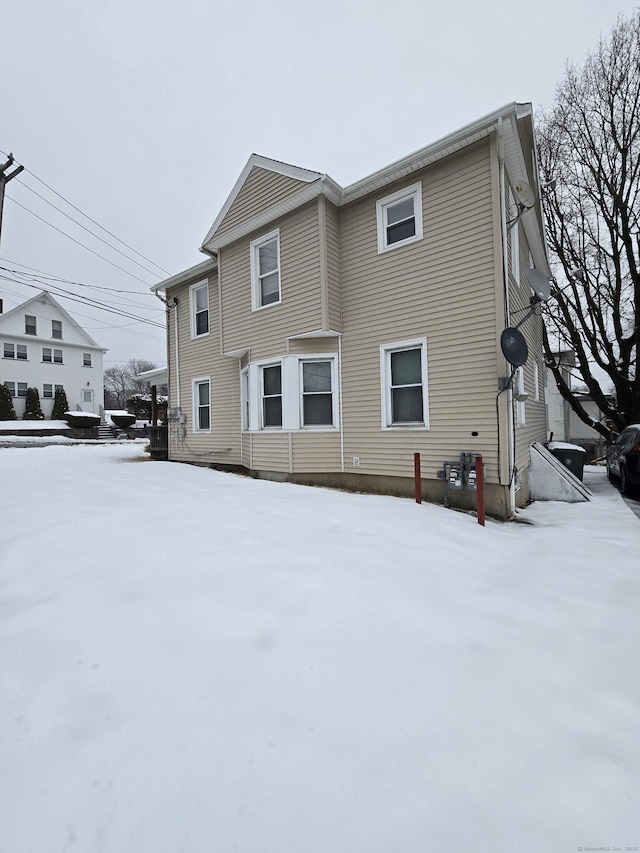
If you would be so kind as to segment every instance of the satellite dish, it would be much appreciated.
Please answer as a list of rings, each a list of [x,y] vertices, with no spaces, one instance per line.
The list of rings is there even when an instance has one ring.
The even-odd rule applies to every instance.
[[[530,208],[534,206],[535,202],[535,196],[532,189],[525,181],[519,180],[514,183],[513,187],[518,203],[525,208]]]
[[[535,268],[530,268],[526,270],[525,275],[538,301],[545,302],[550,298],[550,280],[543,272]]]
[[[507,328],[502,332],[501,339],[501,347],[503,354],[509,363],[514,367],[520,367],[526,363],[528,356],[528,347],[525,339],[521,332],[514,328]]]

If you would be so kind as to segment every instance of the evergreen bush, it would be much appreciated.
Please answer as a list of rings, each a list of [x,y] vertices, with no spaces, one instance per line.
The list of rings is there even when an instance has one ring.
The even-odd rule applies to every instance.
[[[3,384],[0,384],[0,421],[10,421],[17,420],[17,417],[10,392],[7,386]]]
[[[44,415],[41,408],[40,402],[39,393],[37,388],[28,388],[27,390],[23,420],[44,420]]]
[[[54,403],[52,411],[52,419],[57,420],[65,420],[65,412],[67,412],[69,408],[66,394],[63,388],[58,388],[55,392]]]

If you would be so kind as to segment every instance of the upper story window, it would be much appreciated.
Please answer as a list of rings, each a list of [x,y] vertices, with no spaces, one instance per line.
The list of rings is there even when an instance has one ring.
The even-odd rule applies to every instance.
[[[376,206],[377,215],[378,251],[380,253],[420,240],[423,236],[421,184],[417,183],[377,201]]]
[[[262,368],[262,425],[264,428],[273,427],[281,428],[283,423],[282,418],[282,366],[279,364]]]
[[[43,347],[42,352],[42,361],[44,362],[62,364],[63,362],[63,353],[62,349],[52,349],[48,347]]]
[[[7,358],[23,360],[27,360],[28,357],[27,352],[27,346],[20,344],[15,345],[11,343],[5,343],[3,353],[4,358]]]
[[[37,330],[36,317],[32,315],[25,315],[25,334],[37,335]]]
[[[411,340],[381,347],[382,429],[410,427],[428,427],[428,404],[427,381],[426,339]]]
[[[58,320],[52,320],[52,338],[57,339],[62,339],[62,322]]]
[[[264,307],[281,302],[280,261],[279,238],[279,231],[277,230],[250,243],[251,257],[252,303],[252,310],[257,310]]]
[[[209,302],[208,285],[206,282],[192,285],[190,290],[191,330],[192,337],[196,337],[209,334]]]
[[[92,354],[90,353],[83,353],[83,366],[86,367],[92,367]]]

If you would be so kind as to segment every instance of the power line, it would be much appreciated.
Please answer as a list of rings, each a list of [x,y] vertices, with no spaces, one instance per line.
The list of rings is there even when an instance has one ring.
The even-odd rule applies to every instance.
[[[79,208],[59,193],[33,172],[15,161],[16,165],[20,165],[20,170],[23,170],[44,186],[51,192],[103,231],[142,258],[155,266],[165,274],[170,276],[170,273],[152,260],[147,257],[128,244],[85,213]],[[0,148],[0,153],[5,153]]]
[[[100,236],[58,207],[32,188],[22,180],[18,180],[19,183],[72,222],[78,226],[110,248],[155,277],[158,277],[157,273],[137,261]]]
[[[146,286],[150,286],[147,282],[107,258],[65,232],[28,208],[13,198],[7,195],[6,197],[21,208],[56,231],[69,239],[73,242],[81,246],[90,252],[131,277],[139,281]]]

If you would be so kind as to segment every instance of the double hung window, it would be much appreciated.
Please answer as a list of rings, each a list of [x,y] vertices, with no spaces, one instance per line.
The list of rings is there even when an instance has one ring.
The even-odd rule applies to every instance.
[[[22,360],[27,360],[27,346],[20,344],[15,345],[10,343],[5,343],[3,352],[4,358],[8,358]]]
[[[417,183],[380,200],[376,203],[378,236],[378,252],[381,253],[420,240],[423,236],[421,183]]]
[[[210,432],[211,426],[210,408],[211,404],[210,399],[210,381],[207,377],[193,380],[193,423],[195,432]]]
[[[190,290],[191,324],[193,338],[209,334],[209,302],[208,285],[206,282],[192,285]]]
[[[331,360],[310,360],[301,362],[302,426],[333,426],[333,421],[332,364]]]
[[[427,365],[426,358],[426,339],[419,339],[381,347],[382,419],[382,429],[410,427],[428,427]]]
[[[52,320],[52,339],[62,339],[62,321],[56,320]]]
[[[16,395],[15,381],[6,381],[4,384],[7,388],[9,391],[11,397],[14,398]]]
[[[257,310],[264,307],[281,302],[280,261],[279,238],[278,230],[250,243],[251,257],[252,301],[252,310]]]
[[[36,317],[32,315],[25,315],[25,334],[37,335],[37,330]]]
[[[265,429],[270,427],[281,428],[283,424],[282,413],[282,365],[276,365],[266,366],[262,368],[262,424]]]
[[[90,353],[83,353],[83,366],[86,367],[91,367],[92,365],[92,354]]]
[[[43,383],[43,398],[53,398],[53,386],[54,385],[45,383],[44,385]]]

